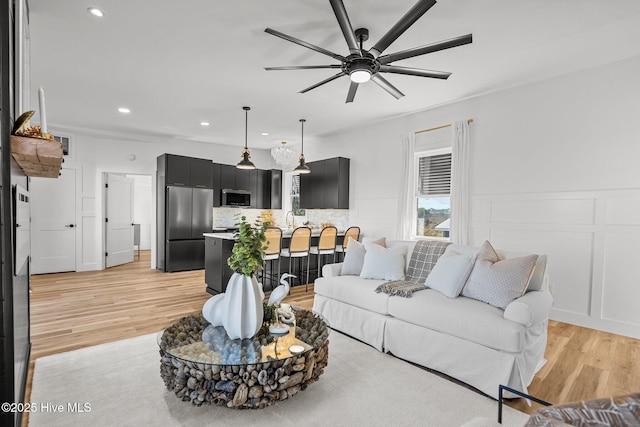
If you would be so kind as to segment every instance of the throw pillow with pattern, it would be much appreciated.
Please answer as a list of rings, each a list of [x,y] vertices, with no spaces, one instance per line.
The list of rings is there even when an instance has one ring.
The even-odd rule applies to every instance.
[[[524,294],[537,260],[538,255],[531,255],[501,260],[498,254],[488,241],[485,241],[481,247],[470,275],[460,295],[482,301],[499,308],[505,309],[510,302]]]

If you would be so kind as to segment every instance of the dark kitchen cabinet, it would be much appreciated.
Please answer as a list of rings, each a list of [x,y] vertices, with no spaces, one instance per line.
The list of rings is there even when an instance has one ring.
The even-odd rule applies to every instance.
[[[221,165],[217,163],[212,163],[212,187],[214,191],[213,196],[213,207],[220,207],[221,203],[221,169]]]
[[[164,157],[163,166],[165,169],[165,185],[171,185],[188,187],[207,188],[213,188],[213,172],[211,160],[168,154],[166,154],[160,157]]]
[[[256,170],[238,169],[236,167],[235,183],[235,187],[231,187],[232,189],[239,190],[244,190],[251,191],[253,194],[252,181],[256,182],[255,181],[255,176]]]
[[[252,194],[255,194],[255,197],[252,197],[252,206],[255,199],[255,207],[263,209],[271,208],[271,171],[267,170],[256,170],[255,193],[252,189]]]
[[[282,209],[282,170],[271,169],[270,174],[270,196],[270,203],[269,205],[271,209]]]
[[[211,160],[196,158],[190,158],[190,183],[192,187],[209,189],[213,188],[213,173],[212,162]]]
[[[205,237],[205,277],[206,289],[208,293],[213,294],[224,293],[228,282],[233,272],[226,262],[231,254],[234,243],[234,240],[225,239],[210,237]]]
[[[340,157],[329,159],[308,163],[311,170],[311,174],[304,174],[300,176],[300,207],[307,209],[322,209],[326,208],[335,209],[349,209],[349,159]]]
[[[220,166],[220,183],[221,189],[240,189],[236,187],[236,172],[237,168],[235,166],[222,164]]]
[[[191,179],[190,166],[190,158],[188,157],[165,154],[165,169],[166,167],[165,175],[166,185],[190,186]]]

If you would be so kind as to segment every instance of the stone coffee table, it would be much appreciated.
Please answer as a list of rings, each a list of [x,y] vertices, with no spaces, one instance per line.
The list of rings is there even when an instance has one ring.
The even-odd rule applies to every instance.
[[[240,409],[251,408],[263,408],[290,397],[303,390],[322,374],[328,360],[329,328],[319,316],[305,310],[297,310],[295,314],[296,326],[290,326],[289,333],[277,336],[270,334],[266,325],[252,338],[230,340],[223,327],[213,327],[201,316],[186,316],[157,335],[161,358],[161,376],[168,390],[173,391],[182,401],[190,401],[195,405],[212,404]]]

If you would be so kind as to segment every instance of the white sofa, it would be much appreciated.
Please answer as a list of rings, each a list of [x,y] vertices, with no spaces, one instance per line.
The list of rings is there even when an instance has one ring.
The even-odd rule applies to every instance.
[[[379,350],[389,352],[398,357],[440,372],[466,383],[497,399],[500,383],[526,393],[536,371],[541,367],[546,346],[548,317],[553,300],[548,288],[545,255],[539,255],[528,285],[527,292],[509,304],[504,310],[474,299],[461,296],[450,298],[432,289],[421,290],[406,298],[375,292],[376,288],[386,281],[361,278],[354,275],[341,275],[342,263],[325,265],[322,271],[323,276],[315,281],[314,310],[325,317],[331,327],[369,344]],[[404,245],[408,246],[407,269],[415,241],[389,241],[386,248]],[[475,254],[479,248],[451,244],[446,251]],[[526,254],[497,250],[502,259],[518,257]]]

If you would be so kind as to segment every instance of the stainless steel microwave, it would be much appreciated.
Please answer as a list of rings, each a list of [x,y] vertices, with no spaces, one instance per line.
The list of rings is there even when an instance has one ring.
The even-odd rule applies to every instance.
[[[246,190],[221,189],[221,205],[229,207],[249,207],[251,203],[251,192]]]

